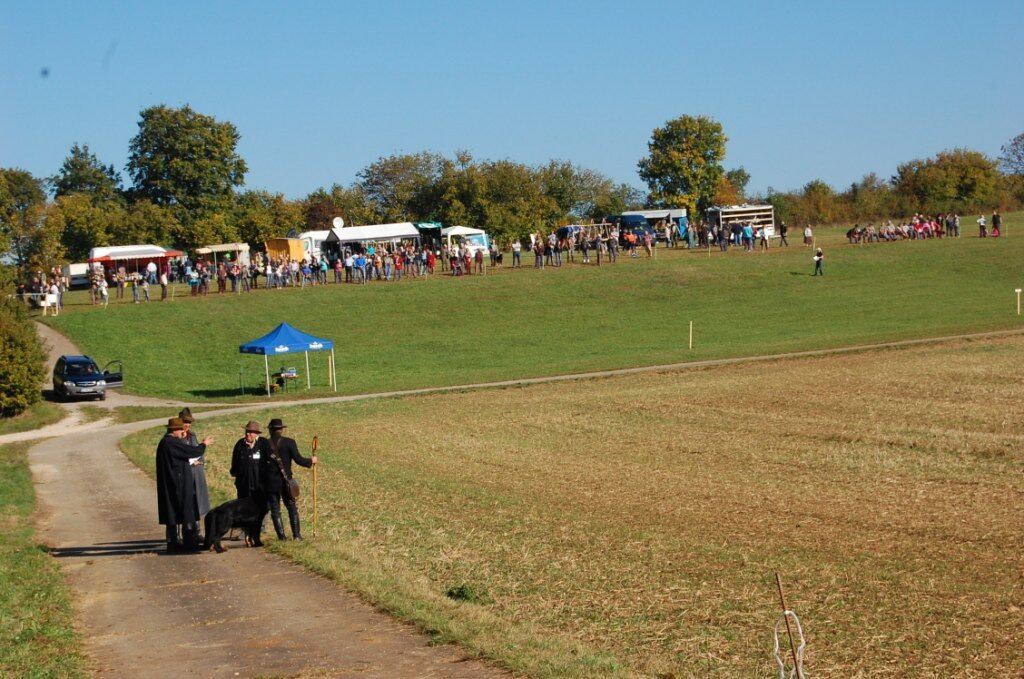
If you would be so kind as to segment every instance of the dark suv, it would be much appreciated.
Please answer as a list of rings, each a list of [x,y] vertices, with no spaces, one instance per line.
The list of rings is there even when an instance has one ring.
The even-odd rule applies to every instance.
[[[101,371],[94,360],[87,356],[64,355],[58,359],[53,372],[53,393],[58,398],[72,398],[76,397],[106,399],[106,389],[120,387],[123,383],[123,369],[121,361],[112,361]],[[117,370],[111,370],[111,366],[116,366]]]

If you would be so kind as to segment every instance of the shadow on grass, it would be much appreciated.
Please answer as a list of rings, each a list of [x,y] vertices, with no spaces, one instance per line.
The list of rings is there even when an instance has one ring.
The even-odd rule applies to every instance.
[[[222,398],[238,398],[242,396],[241,390],[236,387],[227,389],[206,389],[190,390],[185,392],[195,397],[215,399]],[[245,396],[258,396],[262,393],[257,389],[252,390],[246,389]]]

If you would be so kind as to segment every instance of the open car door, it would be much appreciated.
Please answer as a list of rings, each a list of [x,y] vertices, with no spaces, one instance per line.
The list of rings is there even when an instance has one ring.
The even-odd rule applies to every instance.
[[[115,360],[108,363],[103,370],[103,379],[105,380],[107,388],[118,388],[123,386],[123,362],[120,360]]]

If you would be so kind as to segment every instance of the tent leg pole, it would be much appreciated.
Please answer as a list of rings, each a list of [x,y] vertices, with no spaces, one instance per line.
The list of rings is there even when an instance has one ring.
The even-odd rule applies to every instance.
[[[307,389],[311,389],[311,380],[309,372],[309,364],[308,351],[304,352],[305,358],[306,369],[307,381]]]
[[[335,360],[335,352],[332,346],[331,355],[331,367],[333,383],[333,388],[336,393],[337,391],[336,365]]]
[[[264,354],[265,364],[265,375],[267,396],[270,397],[271,393],[270,387],[269,372],[269,366],[268,359],[266,354]]]

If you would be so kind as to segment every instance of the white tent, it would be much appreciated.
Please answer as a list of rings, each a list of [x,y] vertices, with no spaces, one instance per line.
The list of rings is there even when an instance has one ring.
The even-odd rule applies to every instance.
[[[400,223],[334,228],[324,241],[328,243],[377,242],[386,241],[398,241],[408,239],[420,239],[420,233],[410,221]]]
[[[154,245],[147,244],[141,245],[95,247],[90,250],[89,261],[114,261],[134,259],[142,259],[168,257],[180,256],[180,252],[168,250]]]
[[[458,236],[479,235],[486,234],[485,230],[463,226],[456,225],[454,226],[443,228],[441,232],[443,236]]]

